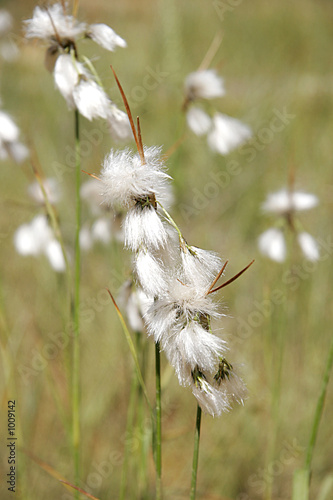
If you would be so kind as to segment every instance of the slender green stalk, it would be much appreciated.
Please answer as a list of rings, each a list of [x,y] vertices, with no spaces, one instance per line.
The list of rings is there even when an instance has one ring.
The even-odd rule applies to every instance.
[[[192,474],[191,485],[190,500],[195,500],[196,494],[197,472],[198,468],[199,450],[200,437],[201,419],[201,415],[202,413],[201,408],[198,404],[197,408],[196,423],[194,446],[193,458],[192,469]]]
[[[75,483],[78,486],[80,463],[79,449],[80,441],[80,377],[80,356],[79,333],[79,313],[80,291],[80,248],[79,241],[81,222],[80,178],[81,170],[80,145],[79,114],[75,109],[75,145],[76,167],[76,223],[75,246],[75,270],[74,293],[73,315],[74,325],[73,354],[73,362],[72,367],[73,371],[72,378],[72,433],[74,457]]]
[[[133,370],[131,383],[129,401],[127,414],[126,431],[126,436],[124,454],[124,458],[121,477],[121,482],[120,489],[119,500],[125,500],[126,496],[126,489],[128,482],[128,477],[129,463],[130,453],[132,445],[133,430],[135,409],[135,405],[137,392],[139,385],[138,379],[135,367],[133,367]]]
[[[138,482],[137,494],[137,498],[144,500],[145,496],[145,492],[147,492],[147,483],[148,479],[147,468],[148,464],[147,463],[149,446],[151,439],[151,434],[148,430],[146,423],[145,414],[144,397],[141,386],[139,388],[138,394],[137,415],[137,426],[140,439],[137,464],[138,468],[137,478]],[[145,370],[148,344],[142,337],[142,332],[139,337],[140,341],[140,347],[141,357],[140,361],[142,374],[145,381]]]
[[[323,411],[327,388],[331,371],[333,364],[333,337],[332,339],[326,365],[322,383],[321,391],[318,400],[314,418],[312,429],[306,455],[305,467],[310,470],[315,445],[317,437],[320,422]]]
[[[156,410],[155,433],[155,437],[154,441],[155,453],[156,479],[156,500],[160,500],[162,498],[161,477],[162,466],[161,447],[161,387],[160,364],[160,343],[156,341],[155,348],[155,359],[156,381]]]

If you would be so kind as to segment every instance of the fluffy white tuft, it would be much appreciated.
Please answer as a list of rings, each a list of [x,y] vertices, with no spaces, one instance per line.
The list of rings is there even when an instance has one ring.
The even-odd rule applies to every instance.
[[[142,248],[150,250],[157,249],[164,246],[167,240],[167,232],[156,210],[151,206],[142,207],[139,205],[130,209],[126,215],[124,223],[125,245],[132,250],[136,251]]]
[[[118,151],[111,150],[108,156],[104,159],[103,168],[101,174],[103,199],[106,203],[113,205],[117,203],[124,207],[129,207],[134,205],[136,201],[151,196],[155,194],[158,200],[163,196],[166,190],[166,185],[170,176],[165,173],[165,168],[161,158],[161,149],[156,147],[151,147],[144,150],[146,163],[142,165],[138,153],[133,154],[129,149]]]
[[[58,58],[55,64],[54,71],[54,76],[55,84],[58,89],[62,95],[65,99],[69,108],[71,109],[75,108],[75,104],[73,96],[74,89],[79,82],[80,74],[86,74],[86,71],[84,67],[81,63],[77,62],[74,63],[73,58],[68,54],[61,54]]]
[[[222,261],[218,254],[214,252],[204,250],[193,246],[188,247],[182,247],[181,251],[182,269],[182,275],[185,282],[189,282],[195,284],[197,283],[202,286],[209,286],[215,278],[222,267]]]
[[[167,278],[163,263],[153,256],[150,252],[144,251],[140,251],[136,253],[135,262],[135,272],[140,285],[146,294],[151,297],[156,297],[163,294],[167,285]]]
[[[289,212],[294,211],[299,211],[311,209],[317,205],[319,201],[315,195],[308,193],[297,191],[299,192],[291,192],[286,189],[282,189],[277,192],[269,194],[265,202],[263,203],[262,208],[265,212],[269,212],[274,213],[278,215],[283,215]]]
[[[252,135],[251,129],[240,121],[227,115],[219,113],[216,113],[213,118],[213,127],[208,136],[208,143],[211,149],[222,155],[226,155],[246,142]]]
[[[204,111],[197,107],[192,107],[186,112],[186,117],[187,123],[189,127],[196,135],[200,136],[208,133],[212,123],[211,118]]]
[[[222,78],[218,76],[215,70],[209,69],[211,70],[202,70],[190,73],[186,78],[185,83],[185,89],[186,97],[190,100],[194,100],[199,98],[206,99],[211,99],[223,96],[225,93],[224,86]]]
[[[185,384],[182,368],[185,362],[193,370],[198,366],[200,370],[212,372],[217,366],[219,361],[226,349],[225,342],[221,339],[201,326],[198,321],[190,321],[183,329],[171,331],[169,335],[164,337],[162,343],[162,347],[165,352],[170,362],[175,369],[181,385]]]
[[[90,25],[88,30],[87,35],[90,38],[96,43],[105,49],[110,51],[114,51],[118,45],[120,47],[127,47],[126,41],[116,34],[114,30],[106,24],[99,23]]]
[[[10,116],[6,113],[2,111],[0,111],[0,145],[2,141],[3,142],[13,142],[18,140],[19,136],[19,129]]]
[[[276,228],[270,228],[260,235],[258,240],[258,244],[260,252],[264,255],[275,261],[280,262],[284,261],[286,257],[286,245],[283,233],[282,231]]]
[[[79,112],[86,118],[91,121],[92,119],[99,118],[107,119],[108,115],[108,111],[110,104],[110,100],[102,88],[93,80],[86,80],[85,78],[81,78],[78,84],[74,86],[72,94],[75,105]]]
[[[110,133],[112,137],[115,141],[119,141],[119,142],[128,140],[133,139],[133,135],[129,120],[127,114],[120,110],[114,105],[110,105],[107,118],[108,124],[110,129]]]
[[[42,7],[36,6],[34,10],[32,19],[24,21],[25,29],[25,36],[28,38],[37,38],[52,41],[56,41],[58,37],[74,40],[85,33],[86,29],[86,23],[80,23],[72,16],[65,14],[61,3],[56,3],[48,7]]]
[[[319,260],[320,255],[318,243],[316,241],[309,233],[305,232],[302,232],[297,235],[297,239],[300,247],[305,257],[309,260],[314,262],[315,261]]]

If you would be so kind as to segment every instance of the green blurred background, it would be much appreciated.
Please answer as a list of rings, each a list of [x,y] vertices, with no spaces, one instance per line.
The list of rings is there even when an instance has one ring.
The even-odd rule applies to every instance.
[[[122,107],[109,65],[114,65],[135,114],[140,114],[144,142],[148,145],[163,145],[165,151],[183,134],[184,119],[181,113],[184,77],[198,68],[217,31],[224,37],[212,64],[225,79],[226,96],[210,105],[247,123],[253,129],[256,142],[251,145],[253,155],[242,149],[224,158],[209,151],[205,140],[189,133],[187,138],[167,163],[174,180],[175,201],[172,212],[190,244],[219,252],[229,263],[226,277],[231,277],[255,257],[256,263],[241,279],[224,290],[222,301],[227,315],[220,326],[230,345],[230,360],[240,367],[250,393],[247,402],[219,418],[203,417],[197,497],[203,499],[257,500],[266,498],[285,500],[291,498],[293,470],[303,465],[332,331],[332,219],[333,173],[332,166],[333,106],[332,32],[333,10],[332,1],[215,1],[192,0],[126,1],[80,0],[79,20],[108,23],[129,45],[111,54],[88,41],[80,43],[80,53],[91,57],[111,98]],[[17,227],[41,211],[28,197],[25,190],[34,177],[28,161],[22,167],[5,160],[0,169],[1,295],[1,470],[7,472],[5,439],[7,399],[17,400],[19,443],[17,498],[27,500],[72,498],[62,485],[46,473],[23,450],[27,450],[73,482],[72,452],[66,430],[70,417],[68,349],[55,348],[55,340],[66,326],[66,296],[64,279],[52,271],[45,258],[20,257],[14,250],[13,235]],[[118,499],[132,361],[115,312],[103,289],[108,285],[115,295],[130,272],[130,254],[114,243],[110,247],[100,246],[83,255],[82,270],[81,394],[82,436],[82,486],[101,499]],[[21,129],[23,138],[37,155],[45,176],[59,175],[59,166],[70,162],[74,142],[73,117],[43,64],[45,48],[38,43],[24,40],[20,21],[31,17],[35,3],[29,0],[0,2],[16,18],[12,36],[20,48],[20,58],[12,63],[1,62],[0,91],[4,110],[12,115]],[[290,168],[295,171],[296,187],[317,194],[321,205],[301,218],[306,230],[329,245],[322,248],[322,258],[317,264],[307,265],[292,241],[287,263],[280,265],[259,256],[256,237],[272,224],[259,208],[267,193],[287,185]],[[190,391],[181,387],[163,357],[163,479],[165,499],[186,499],[189,495],[196,403]],[[316,499],[333,466],[332,387],[330,383],[313,462],[311,498]],[[66,244],[73,248],[75,220],[74,168],[66,168],[61,184],[65,196],[57,208]],[[83,158],[82,169],[98,174],[105,153],[115,144],[106,133],[101,144],[90,146]],[[134,469],[128,485],[128,498],[154,498],[154,467],[150,449],[148,453],[148,489],[141,495]],[[277,111],[294,115],[285,126],[266,141],[263,129],[268,129]],[[154,398],[153,344],[149,341],[146,374],[150,396]],[[272,403],[280,367],[282,345],[281,392],[276,406]],[[271,305],[271,293],[280,289],[285,299],[282,305]],[[103,126],[81,119],[86,136]],[[208,185],[213,174],[224,180],[219,189],[210,191]],[[133,441],[133,461],[143,438],[139,433]],[[155,87],[148,90],[146,74],[157,74]],[[237,175],[226,175],[233,159],[238,165]],[[11,498],[2,479],[0,487],[1,498]],[[52,359],[45,360],[46,345],[54,347]],[[295,279],[293,285],[284,278],[289,271]]]

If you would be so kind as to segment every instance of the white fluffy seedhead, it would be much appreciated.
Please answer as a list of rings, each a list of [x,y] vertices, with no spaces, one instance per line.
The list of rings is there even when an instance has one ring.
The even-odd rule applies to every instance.
[[[320,255],[318,243],[316,241],[309,233],[305,232],[302,232],[297,235],[297,239],[300,247],[305,258],[309,260],[314,262],[318,260],[319,260]]]
[[[114,51],[118,45],[120,47],[127,47],[126,41],[119,36],[112,28],[102,23],[97,24],[91,24],[87,32],[87,36],[93,40],[96,43],[105,49],[110,51]]]
[[[80,113],[82,115],[89,120],[100,118],[106,119],[108,115],[108,111],[110,104],[110,100],[102,88],[94,81],[90,79],[81,78],[73,90],[73,99],[76,107]]]
[[[213,126],[208,136],[208,144],[212,150],[222,155],[226,155],[246,142],[252,135],[251,129],[246,125],[240,121],[227,115],[219,113],[216,113],[213,118]]]
[[[283,262],[286,257],[286,244],[283,232],[276,228],[270,228],[260,235],[258,239],[258,244],[260,252],[264,255],[272,260],[279,262]]]
[[[136,253],[134,266],[135,274],[140,285],[146,294],[151,297],[157,297],[163,295],[168,285],[168,278],[162,262],[156,258],[148,251],[140,251]]]
[[[189,127],[195,134],[199,136],[203,135],[207,133],[211,127],[212,121],[208,114],[201,109],[197,107],[192,107],[186,112],[186,117],[187,123]]]
[[[316,206],[319,201],[317,197],[311,193],[307,193],[299,191],[293,192],[286,189],[282,189],[277,192],[268,194],[266,201],[262,205],[263,211],[277,214],[278,215],[283,215],[288,213],[292,211],[301,211],[310,209]]]
[[[107,121],[110,129],[110,133],[113,139],[120,142],[129,140],[133,138],[133,134],[127,114],[117,108],[115,105],[111,104],[108,109]]]
[[[124,223],[125,245],[133,251],[137,251],[141,248],[147,249],[149,251],[163,247],[166,243],[168,235],[160,217],[156,211],[155,208],[149,205],[143,207],[139,204],[138,204],[129,210],[125,218]]]
[[[78,37],[84,35],[87,28],[85,23],[80,23],[72,16],[65,14],[61,3],[57,3],[45,8],[36,6],[34,10],[32,19],[24,21],[25,29],[25,36],[28,38],[35,38],[52,41],[58,40],[56,38],[74,40]]]
[[[223,96],[225,93],[224,86],[222,78],[218,76],[215,70],[209,69],[211,70],[201,70],[194,72],[190,73],[187,77],[185,81],[185,93],[188,100],[194,100],[199,98],[206,99],[211,99]]]
[[[184,365],[188,365],[192,371],[197,367],[202,371],[212,372],[217,369],[219,361],[226,349],[226,345],[224,341],[206,329],[197,321],[190,321],[184,328],[171,330],[170,334],[166,336],[162,339],[162,347],[175,370],[181,385],[185,384],[183,369]]]
[[[214,252],[205,250],[192,246],[188,247],[184,245],[181,249],[181,262],[182,266],[180,279],[186,283],[197,284],[202,287],[208,286],[212,283],[216,276],[222,268],[222,261],[218,254]]]
[[[75,107],[75,101],[74,103],[73,93],[76,86],[79,83],[80,75],[86,75],[87,72],[82,64],[78,62],[74,62],[72,56],[69,54],[61,54],[57,59],[54,69],[54,76],[55,84],[58,89],[62,95],[65,99],[69,108],[71,109]]]
[[[204,317],[209,317],[217,318],[221,316],[218,312],[217,304],[213,302],[211,296],[206,294],[206,287],[201,288],[197,285],[186,285],[180,282],[172,276],[168,276],[167,289],[151,307],[147,312],[146,319],[149,333],[154,336],[156,341],[169,335],[171,331],[176,332],[182,329],[193,320],[197,320]]]
[[[204,372],[198,369],[191,371],[191,381],[189,376],[188,378],[194,395],[203,411],[213,416],[220,416],[222,412],[229,411],[234,403],[243,403],[247,393],[246,387],[241,378],[235,372],[234,368],[223,358],[221,357],[218,370],[215,374]],[[224,375],[221,377],[221,372]]]
[[[134,153],[127,149],[120,151],[111,151],[104,161],[101,175],[103,196],[105,203],[112,205],[116,203],[126,208],[135,205],[137,201],[156,196],[157,199],[163,196],[167,188],[167,182],[171,177],[165,173],[165,168],[161,158],[161,149],[157,147],[143,148],[146,163],[142,165],[139,153]]]
[[[20,131],[19,130],[19,129],[11,117],[6,113],[2,111],[0,111],[0,145],[2,141],[3,142],[13,142],[18,140]]]

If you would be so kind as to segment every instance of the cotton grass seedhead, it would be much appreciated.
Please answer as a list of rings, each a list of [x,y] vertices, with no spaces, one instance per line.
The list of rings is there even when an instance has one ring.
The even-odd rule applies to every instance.
[[[222,261],[218,254],[214,252],[204,250],[196,247],[183,244],[181,247],[181,270],[182,274],[180,279],[193,284],[197,283],[201,286],[208,286],[213,280],[221,268],[222,266]]]
[[[185,328],[171,330],[170,334],[162,339],[162,347],[169,361],[175,369],[178,378],[181,385],[186,385],[188,378],[184,374],[184,367],[187,366],[186,370],[190,369],[193,370],[198,367],[202,370],[212,371],[216,369],[219,358],[223,355],[226,349],[226,343],[221,339],[202,326],[199,321],[194,320],[186,324]]]
[[[190,73],[186,78],[185,83],[185,92],[186,98],[191,101],[198,99],[213,99],[218,97],[222,97],[225,93],[223,79],[217,75],[216,71],[212,69],[202,70]]]
[[[75,108],[75,103],[73,93],[81,78],[84,76],[88,77],[88,73],[86,69],[83,64],[77,61],[74,61],[74,58],[69,54],[63,54],[58,57],[54,69],[54,76],[55,84],[57,88],[60,92],[66,101],[69,108],[71,109]]]
[[[115,33],[115,31],[110,27],[106,25],[101,23],[91,24],[86,32],[86,36],[105,49],[110,51],[114,51],[117,46],[125,48],[127,45],[125,40]]]
[[[259,249],[262,254],[273,260],[277,262],[281,262],[285,261],[287,252],[285,239],[283,233],[280,229],[274,228],[270,228],[260,235],[258,241]]]
[[[4,9],[0,9],[0,37],[4,36],[12,29],[13,21],[11,14],[6,10]]]
[[[269,194],[261,207],[264,212],[273,214],[279,218],[279,222],[284,224],[284,229],[292,232],[296,238],[300,248],[305,258],[311,261],[317,261],[319,258],[319,248],[315,239],[308,233],[303,230],[301,225],[297,218],[297,213],[308,210],[318,205],[319,201],[317,197],[313,194],[300,191],[294,191],[292,185],[287,189],[282,189],[276,192]],[[277,228],[270,228],[260,235],[258,239],[258,244],[260,252],[271,259],[282,263],[286,257],[287,249],[284,235],[281,229]]]
[[[303,254],[307,260],[314,262],[319,260],[320,255],[318,243],[316,241],[309,233],[303,231],[297,235],[297,240]]]
[[[226,155],[246,142],[252,135],[251,129],[246,125],[237,119],[221,113],[216,113],[213,118],[213,126],[208,136],[208,144],[212,150],[222,155]]]
[[[308,210],[318,205],[319,201],[317,197],[313,194],[300,191],[291,191],[286,189],[282,189],[279,191],[274,193],[270,193],[265,201],[262,206],[263,211],[269,213],[273,213],[277,215],[284,215],[293,212]]]
[[[207,134],[210,129],[212,125],[212,121],[208,114],[201,109],[197,107],[193,106],[194,107],[189,108],[186,114],[186,120],[189,127],[195,134],[199,136]]]
[[[73,16],[65,14],[62,3],[56,3],[47,7],[42,7],[36,6],[34,10],[32,19],[24,21],[25,31],[25,36],[28,38],[37,38],[45,41],[52,42],[56,41],[61,45],[66,45],[69,41],[73,42],[79,37],[83,36],[88,26],[84,23],[79,23]]]
[[[60,243],[55,238],[53,231],[49,225],[47,218],[43,215],[38,215],[28,224],[21,225],[16,231],[14,235],[14,245],[17,252],[24,256],[32,256],[36,257],[43,254],[47,256],[50,263],[54,270],[58,272],[63,272],[65,269],[65,262]]]
[[[154,298],[163,295],[166,291],[168,280],[167,273],[162,261],[156,257],[150,252],[146,250],[141,250],[136,253],[134,263],[134,269],[135,275],[139,284],[147,296]]]
[[[227,374],[223,379],[219,378],[220,368],[214,376],[204,372],[197,368],[191,372],[192,381],[191,385],[193,394],[196,398],[203,411],[213,416],[219,416],[224,412],[229,411],[232,407],[233,403],[239,403],[243,404],[247,394],[245,385],[239,376],[235,372],[232,366],[222,357],[219,362],[225,367],[226,363],[228,367]]]
[[[84,76],[81,76],[77,85],[74,86],[72,96],[76,107],[82,115],[90,121],[97,118],[101,118],[106,119],[108,116],[108,109],[110,105],[110,100],[102,88],[94,81]]]
[[[168,181],[171,177],[165,173],[165,168],[161,158],[161,148],[155,147],[144,148],[144,154],[146,163],[142,164],[139,153],[132,153],[128,148],[121,151],[111,151],[104,161],[101,174],[102,188],[102,194],[105,203],[112,205],[116,203],[123,207],[128,208],[132,207],[140,200],[144,200],[148,199],[153,201],[154,198],[162,198],[167,189]]]
[[[29,154],[29,150],[24,144],[19,141],[20,130],[19,129],[10,115],[4,111],[0,111],[0,159],[3,160],[7,159],[9,157],[13,159],[16,163],[21,163],[27,158]]]
[[[111,102],[107,110],[107,120],[109,127],[111,136],[116,142],[120,142],[128,140],[133,138],[133,136],[128,117],[124,112],[120,110],[114,105]]]
[[[143,248],[151,250],[160,248],[165,246],[168,238],[166,229],[160,217],[153,206],[148,202],[146,206],[142,206],[139,202],[127,212],[124,222],[125,245],[133,251],[137,251]]]

